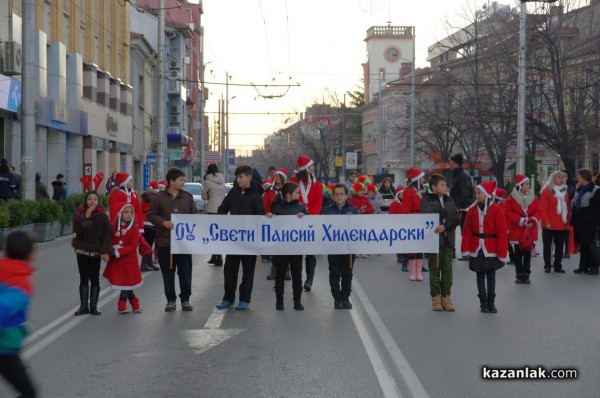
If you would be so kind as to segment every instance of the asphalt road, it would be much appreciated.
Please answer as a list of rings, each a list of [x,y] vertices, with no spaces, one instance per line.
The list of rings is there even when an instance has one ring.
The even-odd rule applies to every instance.
[[[100,300],[102,316],[72,316],[78,304],[76,261],[67,237],[38,246],[36,290],[30,318],[31,335],[22,353],[43,397],[485,397],[598,397],[599,344],[599,277],[572,274],[579,256],[563,261],[567,274],[543,274],[541,255],[533,259],[532,285],[515,285],[513,265],[497,271],[497,314],[480,314],[475,278],[465,262],[454,261],[453,313],[432,311],[427,280],[412,283],[391,254],[357,259],[354,271],[353,310],[334,310],[328,284],[326,258],[317,256],[317,273],[313,291],[303,295],[304,312],[292,310],[291,283],[286,281],[286,310],[276,312],[273,282],[265,280],[270,264],[258,263],[252,302],[249,311],[213,310],[223,293],[222,269],[207,264],[208,256],[194,256],[193,294],[190,301],[195,311],[166,313],[160,272],[144,273],[144,285],[136,291],[144,310],[141,314],[118,315],[116,311],[117,292],[106,287],[103,279]],[[483,365],[493,368],[518,368],[577,369],[577,380],[483,380]],[[0,381],[0,397],[16,395]]]

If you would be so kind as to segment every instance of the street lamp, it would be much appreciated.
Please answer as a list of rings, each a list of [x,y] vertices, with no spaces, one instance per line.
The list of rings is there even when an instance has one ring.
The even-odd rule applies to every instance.
[[[520,20],[519,43],[519,57],[518,80],[518,104],[517,127],[517,174],[525,174],[525,125],[526,89],[526,3],[529,2],[553,3],[557,0],[521,0],[520,5]]]

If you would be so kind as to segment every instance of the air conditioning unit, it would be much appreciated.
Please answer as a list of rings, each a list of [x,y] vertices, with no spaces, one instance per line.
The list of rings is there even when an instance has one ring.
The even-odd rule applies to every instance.
[[[172,79],[179,79],[182,77],[181,74],[181,70],[179,69],[174,69],[169,71],[169,78]]]
[[[4,61],[3,70],[4,74],[9,75],[20,75],[22,72],[22,47],[20,43],[13,41],[4,42]]]
[[[176,60],[171,60],[169,63],[170,69],[181,69],[182,66],[180,61]]]
[[[170,109],[170,113],[173,114],[178,114],[180,113],[180,109],[179,105],[171,105]]]
[[[179,125],[181,121],[180,115],[178,114],[170,114],[169,119],[169,124],[174,125]]]

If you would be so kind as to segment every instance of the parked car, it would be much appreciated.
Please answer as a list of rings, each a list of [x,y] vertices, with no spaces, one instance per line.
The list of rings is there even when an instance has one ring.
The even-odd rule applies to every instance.
[[[194,201],[197,208],[200,213],[203,213],[205,208],[205,201],[201,197],[203,187],[201,183],[186,182],[183,189],[189,193],[193,195]]]
[[[225,183],[225,194],[229,193],[229,192],[233,186],[233,183]]]

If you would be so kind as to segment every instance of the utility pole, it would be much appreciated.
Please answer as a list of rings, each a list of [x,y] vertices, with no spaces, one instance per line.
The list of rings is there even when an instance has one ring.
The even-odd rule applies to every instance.
[[[165,65],[165,37],[164,14],[164,0],[159,0],[158,13],[158,85],[157,112],[156,135],[157,166],[157,179],[165,179],[166,159],[165,155],[166,151],[166,142],[164,109],[165,103],[165,89],[164,85]]]
[[[383,174],[383,154],[384,148],[383,141],[385,133],[384,129],[384,125],[382,97],[382,71],[379,72],[378,87],[378,106],[379,128],[380,131],[379,136],[379,145],[378,168],[378,174]]]
[[[413,40],[411,74],[411,103],[410,126],[410,167],[415,167],[416,154],[415,150],[416,118],[416,67],[415,61],[416,57],[415,52],[415,44],[416,40],[415,33],[415,27],[413,27]]]
[[[204,80],[205,80],[204,47],[203,43],[204,41],[204,29],[202,26],[200,29],[200,43],[201,41],[200,61],[200,106],[199,112],[200,124],[200,175],[202,179],[205,174],[205,164],[204,160],[205,154],[205,136],[206,134],[204,120],[205,98],[204,90],[205,90]]]
[[[35,200],[34,164],[33,160],[35,144],[35,130],[36,126],[35,115],[35,46],[35,0],[22,0],[23,33],[22,31],[23,53],[22,97],[21,149],[21,161],[20,170],[22,178],[22,185],[21,190],[23,199]]]

